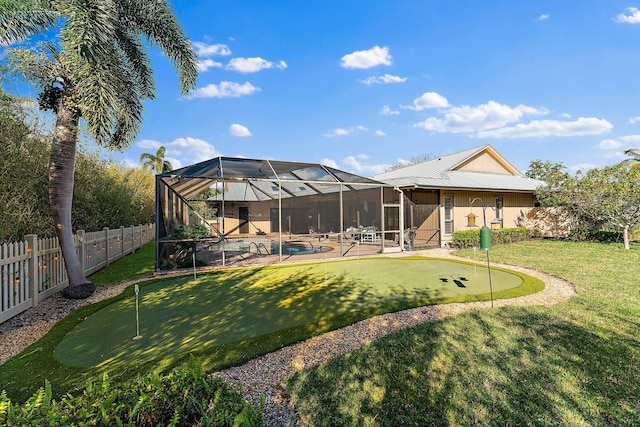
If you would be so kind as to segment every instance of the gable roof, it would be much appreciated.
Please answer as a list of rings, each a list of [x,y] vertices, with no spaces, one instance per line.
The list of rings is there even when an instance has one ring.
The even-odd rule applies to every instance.
[[[375,175],[373,179],[400,187],[409,187],[457,189],[532,192],[545,182],[529,178],[524,175],[490,145],[483,145],[390,171]]]

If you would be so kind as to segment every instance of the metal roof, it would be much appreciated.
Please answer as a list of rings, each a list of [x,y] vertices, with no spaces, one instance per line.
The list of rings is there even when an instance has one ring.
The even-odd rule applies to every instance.
[[[402,168],[375,175],[373,178],[391,185],[402,187],[440,188],[478,190],[517,191],[534,192],[538,186],[544,185],[544,182],[526,177],[489,145],[483,145]],[[466,170],[455,170],[462,164],[485,151],[489,152],[510,170],[512,174],[504,173],[481,172]]]
[[[282,198],[306,196],[339,192],[341,187],[343,191],[356,190],[384,186],[388,186],[378,181],[352,174],[320,164],[224,157],[220,156],[206,161],[171,171],[158,175],[158,179],[171,187],[185,199],[191,198],[207,188],[216,186],[224,191],[209,200],[246,201],[257,201],[277,199],[281,193]]]

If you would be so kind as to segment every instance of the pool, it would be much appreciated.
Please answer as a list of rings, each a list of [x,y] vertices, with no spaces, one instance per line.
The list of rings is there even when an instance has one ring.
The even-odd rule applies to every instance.
[[[240,240],[231,240],[224,243],[224,251],[248,252],[252,253],[268,255],[276,255],[280,253],[280,242],[268,239],[244,239]],[[291,241],[287,242],[282,242],[282,255],[301,255],[314,254],[327,252],[332,249],[327,246],[314,246],[311,242],[301,241]]]

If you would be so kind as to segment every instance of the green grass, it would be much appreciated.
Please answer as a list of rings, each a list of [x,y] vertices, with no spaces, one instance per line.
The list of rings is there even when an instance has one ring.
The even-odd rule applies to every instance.
[[[155,240],[152,240],[137,251],[128,255],[112,264],[110,266],[95,273],[88,278],[96,285],[105,286],[124,281],[139,279],[153,273],[155,262]]]
[[[513,307],[475,311],[437,322],[429,323],[391,335],[351,353],[295,375],[286,381],[286,386],[303,420],[310,426],[343,425],[367,426],[409,425],[459,426],[476,425],[605,426],[640,425],[640,290],[638,283],[640,268],[640,247],[636,243],[629,252],[616,245],[546,241],[534,241],[493,247],[491,260],[539,269],[573,281],[579,294],[576,298],[553,307]],[[463,255],[472,256],[473,251],[464,251]]]
[[[125,380],[149,371],[162,372],[181,364],[192,354],[198,356],[209,371],[240,363],[288,344],[382,313],[434,303],[485,300],[489,299],[486,269],[470,264],[417,258],[381,258],[220,271],[199,275],[196,283],[191,276],[150,281],[140,284],[141,307],[140,314],[142,340],[135,340],[135,298],[132,285],[118,297],[75,311],[57,324],[45,337],[0,367],[0,382],[14,401],[25,400],[48,379],[53,385],[54,393],[58,395],[84,387],[86,381],[106,373],[113,379]],[[507,297],[534,292],[542,288],[541,282],[526,275],[509,273],[493,268],[494,298]]]

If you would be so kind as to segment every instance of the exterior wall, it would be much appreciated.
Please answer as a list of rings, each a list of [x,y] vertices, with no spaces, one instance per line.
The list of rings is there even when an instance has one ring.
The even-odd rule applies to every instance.
[[[272,232],[270,222],[270,207],[274,204],[269,202],[254,203],[248,202],[225,202],[225,215],[224,224],[225,234],[231,236],[235,236],[243,234],[255,235],[261,233],[268,233]],[[248,208],[249,218],[248,233],[241,233],[240,224],[239,211],[242,206]],[[221,216],[216,227],[222,233]],[[275,205],[277,208],[277,201]]]
[[[494,173],[505,174],[512,174],[512,172],[505,168],[501,163],[497,161],[495,157],[488,153],[484,152],[459,166],[456,170],[463,170],[470,171]]]
[[[479,230],[483,225],[483,214],[482,203],[476,200],[471,207],[470,199],[478,198],[482,199],[486,207],[486,218],[487,226],[492,226],[492,222],[496,217],[495,207],[497,197],[503,197],[503,210],[502,221],[493,225],[502,228],[512,228],[516,227],[516,218],[523,212],[527,212],[534,207],[535,199],[535,194],[499,192],[480,192],[448,190],[442,190],[440,204],[440,211],[442,238],[441,245],[445,246],[451,241],[452,235],[445,233],[446,226],[445,221],[445,197],[453,197],[452,218],[453,222],[452,227],[452,231],[458,231],[474,229]],[[475,226],[469,226],[467,216],[471,213],[477,215]]]

